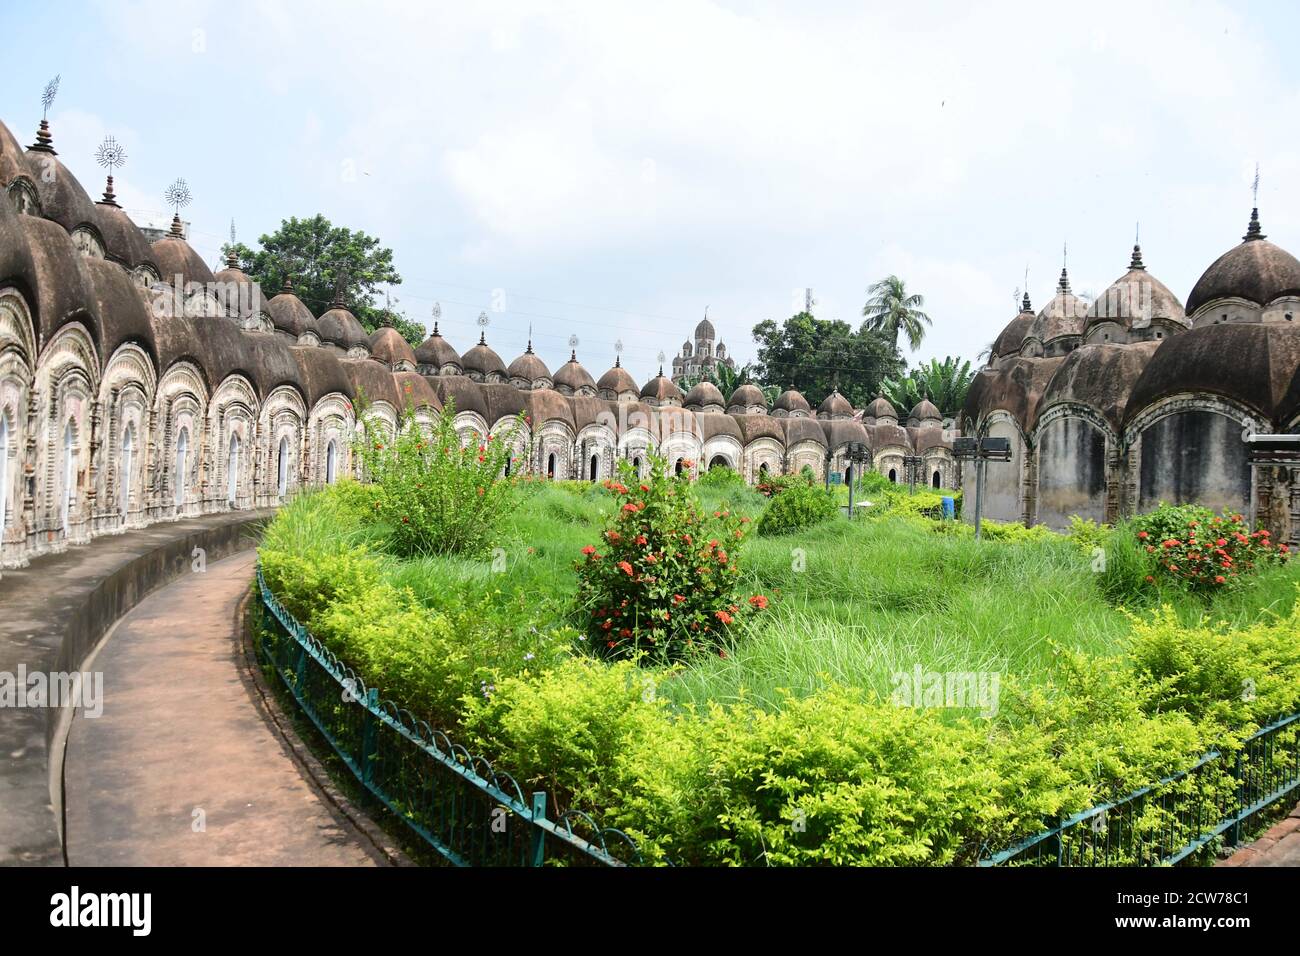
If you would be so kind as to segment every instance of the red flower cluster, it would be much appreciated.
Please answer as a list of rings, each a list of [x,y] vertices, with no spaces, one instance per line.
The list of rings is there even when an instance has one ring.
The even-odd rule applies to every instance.
[[[650,476],[637,476],[629,463],[621,461],[619,479],[606,482],[606,488],[615,495],[615,510],[601,536],[609,547],[608,560],[603,560],[593,544],[581,549],[585,559],[577,563],[580,604],[585,607],[593,636],[614,634],[606,649],[619,656],[645,652],[658,661],[678,659],[688,647],[717,642],[746,616],[767,607],[767,598],[759,594],[747,600],[736,594],[740,577],[736,557],[720,544],[726,540],[736,548],[745,537],[742,522],[729,511],[700,512],[687,476],[668,475],[664,461],[652,456]]]
[[[1160,542],[1159,547],[1146,542],[1144,549],[1155,564],[1155,570],[1195,588],[1212,589],[1229,585],[1242,576],[1253,573],[1261,563],[1288,559],[1287,545],[1273,546],[1267,529],[1249,530],[1240,514],[1213,515],[1208,510],[1191,506],[1163,507],[1135,520],[1142,529],[1137,532],[1139,541],[1148,542],[1155,535]],[[1153,583],[1156,575],[1148,575],[1146,581]]]

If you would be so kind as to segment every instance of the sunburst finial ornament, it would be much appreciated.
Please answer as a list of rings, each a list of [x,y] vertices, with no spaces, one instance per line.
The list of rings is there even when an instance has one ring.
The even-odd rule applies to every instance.
[[[47,118],[49,109],[56,98],[61,78],[61,74],[56,74],[54,78],[48,82],[43,91],[42,97],[43,113],[43,119]]]
[[[666,360],[666,356],[664,352],[660,351],[657,356],[659,364],[659,371],[658,376],[663,378],[663,365]]]
[[[117,206],[113,186],[114,174],[117,169],[124,165],[127,155],[124,148],[112,135],[108,135],[101,142],[95,153],[95,158],[97,163],[108,170],[106,188],[101,202],[106,205]]]
[[[435,301],[432,306],[431,313],[434,320],[432,335],[439,336],[439,322],[442,312],[441,306],[439,302]]]
[[[169,235],[174,238],[185,238],[179,214],[180,209],[188,206],[192,201],[192,194],[184,178],[178,178],[165,190],[164,195],[166,203],[174,208],[174,216]]]
[[[614,343],[614,347],[616,354],[616,360],[615,367],[621,367],[621,354],[624,349],[624,345],[621,339],[619,339]]]
[[[485,336],[486,329],[490,324],[490,319],[486,311],[481,311],[476,321],[481,330],[480,341],[479,345],[486,345]]]
[[[56,154],[52,146],[52,137],[49,131],[48,112],[56,97],[60,83],[61,75],[57,75],[45,85],[41,98],[43,113],[37,136],[37,143],[29,148],[33,150]]]

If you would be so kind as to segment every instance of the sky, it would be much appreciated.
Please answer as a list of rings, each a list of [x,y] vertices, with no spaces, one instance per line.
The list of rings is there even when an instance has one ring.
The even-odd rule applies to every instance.
[[[178,176],[192,187],[191,243],[214,266],[232,225],[248,245],[288,217],[318,214],[378,237],[395,251],[397,308],[428,327],[437,301],[444,335],[462,352],[477,340],[479,312],[489,312],[488,340],[508,364],[529,338],[552,371],[565,361],[574,335],[579,358],[597,378],[623,342],[623,363],[643,382],[677,352],[705,310],[738,363],[754,360],[753,325],[799,312],[810,286],[817,318],[859,322],[870,283],[893,273],[922,295],[934,323],[910,363],[951,355],[974,359],[1011,318],[1025,284],[1037,309],[1051,297],[1064,260],[1076,292],[1100,293],[1125,271],[1138,225],[1147,268],[1184,301],[1202,271],[1245,233],[1257,162],[1263,230],[1277,243],[1300,253],[1300,143],[1295,134],[1300,82],[1293,51],[1300,13],[1284,4],[1148,0],[1140,3],[733,3],[669,0],[654,3],[268,2],[157,0],[76,4],[5,1],[6,56],[0,118],[24,144],[34,141],[44,83],[62,75],[50,118],[56,150],[95,199],[104,188],[93,150],[110,133],[124,145],[129,158],[114,180],[120,202],[138,220],[170,221],[161,193]]]

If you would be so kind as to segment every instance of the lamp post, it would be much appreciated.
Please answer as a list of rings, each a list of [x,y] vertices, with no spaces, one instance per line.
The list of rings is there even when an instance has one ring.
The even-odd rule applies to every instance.
[[[953,450],[954,458],[965,461],[976,461],[975,535],[977,541],[981,538],[983,488],[986,462],[991,461],[999,461],[1006,462],[1011,460],[1010,440],[1006,438],[987,437],[989,438],[958,438],[954,440]]]
[[[860,442],[849,442],[845,447],[845,454],[849,462],[848,471],[848,485],[849,493],[848,514],[851,521],[853,519],[854,493],[854,485],[858,470],[854,465],[861,465],[871,460],[869,450],[865,444]]]
[[[903,463],[908,477],[909,487],[909,493],[914,495],[917,481],[917,476],[925,460],[920,456],[914,455],[903,455]]]

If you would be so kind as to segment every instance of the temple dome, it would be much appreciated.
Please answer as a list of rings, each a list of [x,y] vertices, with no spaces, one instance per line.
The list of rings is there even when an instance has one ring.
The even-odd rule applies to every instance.
[[[684,405],[689,408],[712,406],[724,407],[725,403],[723,395],[714,383],[703,379],[691,389],[685,398]]]
[[[912,409],[909,417],[923,423],[925,422],[942,421],[942,415],[939,409],[928,398],[923,398]]]
[[[597,388],[602,391],[608,391],[618,394],[630,392],[637,395],[639,391],[635,381],[617,359],[616,364],[603,374],[597,384]]]
[[[772,406],[774,411],[801,412],[811,413],[812,409],[805,397],[797,390],[790,388],[780,394]]]
[[[576,350],[571,350],[571,358],[555,372],[554,383],[557,387],[562,386],[572,390],[576,394],[583,388],[595,391],[597,387],[596,383],[590,374],[576,358]]]
[[[817,414],[822,417],[851,417],[854,411],[850,402],[835,389],[831,394],[826,397],[819,407]]]
[[[1162,398],[1187,393],[1211,393],[1233,400],[1271,419],[1286,403],[1284,398],[1300,365],[1300,327],[1292,324],[1240,323],[1201,326],[1165,339],[1145,366],[1128,402],[1128,418]]]
[[[887,399],[882,394],[872,401],[864,413],[864,417],[877,419],[886,418],[898,419],[898,415],[897,411]]]
[[[267,303],[267,308],[275,328],[287,333],[296,339],[306,332],[310,332],[319,335],[316,320],[306,306],[289,287],[282,291]]]
[[[1142,259],[1140,247],[1135,244],[1128,271],[1108,287],[1092,304],[1088,311],[1086,326],[1090,327],[1101,322],[1114,321],[1128,330],[1146,328],[1155,319],[1163,319],[1183,325],[1187,324],[1184,308],[1179,300],[1166,286],[1147,271]]]
[[[432,374],[437,374],[444,366],[453,365],[459,368],[463,368],[461,357],[445,338],[441,336],[436,322],[434,328],[428,338],[415,349],[415,355],[418,364],[432,368]]]
[[[694,336],[697,341],[702,339],[711,340],[715,338],[716,334],[714,326],[706,316],[697,325],[695,329]]]
[[[519,378],[531,383],[540,379],[551,379],[551,373],[544,363],[532,349],[530,342],[526,351],[515,359],[508,368],[508,377],[512,379]]]
[[[1018,354],[1026,336],[1035,319],[1027,291],[1023,297],[1021,310],[1004,328],[995,340],[991,348],[991,358],[998,358],[1008,355]]]
[[[683,400],[683,396],[676,384],[662,374],[660,369],[660,374],[648,382],[640,391],[640,397],[652,399],[662,403],[674,400],[679,403]]]
[[[369,338],[364,328],[354,314],[342,306],[336,305],[320,316],[317,321],[317,331],[322,342],[333,344],[346,351],[359,347],[369,350]]]
[[[1257,211],[1252,213],[1251,224],[1243,241],[1216,259],[1202,275],[1189,295],[1186,306],[1186,314],[1193,315],[1205,304],[1221,298],[1241,298],[1262,306],[1287,293],[1300,294],[1300,262],[1290,253],[1266,239],[1260,230]]]
[[[747,382],[737,387],[728,400],[728,407],[741,407],[760,406],[766,409],[767,403],[762,391],[757,386]]]
[[[1025,339],[1035,339],[1044,344],[1062,337],[1082,335],[1087,313],[1087,303],[1074,295],[1070,287],[1067,270],[1063,268],[1056,292],[1051,301],[1038,314],[1027,330]]]
[[[369,345],[372,357],[386,364],[391,368],[396,369],[403,364],[413,369],[416,364],[416,357],[410,345],[400,333],[392,326],[382,326],[369,336]]]
[[[485,377],[490,374],[495,373],[503,377],[507,376],[507,368],[499,355],[486,344],[484,332],[480,338],[480,342],[467,351],[462,358],[462,365],[466,372],[477,372]]]

